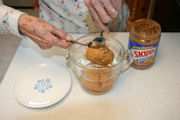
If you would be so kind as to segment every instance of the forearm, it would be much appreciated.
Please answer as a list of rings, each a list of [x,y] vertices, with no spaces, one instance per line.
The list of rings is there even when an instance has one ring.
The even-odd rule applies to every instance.
[[[26,14],[22,12],[9,7],[2,4],[0,4],[0,28],[1,26],[0,30],[0,34],[11,33],[16,35],[21,36],[18,29],[18,21],[21,15],[24,14]]]

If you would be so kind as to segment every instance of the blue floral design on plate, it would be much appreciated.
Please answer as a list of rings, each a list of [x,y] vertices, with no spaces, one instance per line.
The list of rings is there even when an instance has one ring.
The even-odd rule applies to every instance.
[[[41,93],[45,93],[47,91],[51,88],[53,87],[51,83],[51,80],[48,78],[49,79],[45,79],[37,80],[36,84],[34,86],[34,90],[36,90]]]

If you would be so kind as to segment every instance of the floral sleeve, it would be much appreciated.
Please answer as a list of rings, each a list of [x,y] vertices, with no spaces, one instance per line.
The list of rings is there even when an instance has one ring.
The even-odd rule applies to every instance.
[[[18,29],[18,21],[19,17],[23,14],[26,14],[24,13],[9,7],[2,4],[0,4],[0,34],[2,34],[11,33],[16,35],[21,36]]]

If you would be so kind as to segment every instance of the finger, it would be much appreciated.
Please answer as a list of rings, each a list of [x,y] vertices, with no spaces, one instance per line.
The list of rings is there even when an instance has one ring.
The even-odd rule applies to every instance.
[[[48,45],[48,44],[43,41],[45,40],[41,40],[43,39],[37,37],[32,34],[27,32],[28,31],[22,30],[21,31],[30,38],[42,49],[49,49],[53,46],[52,45]]]
[[[93,13],[93,18],[94,20],[104,32],[109,33],[110,32],[108,27],[101,22],[98,15],[97,14],[95,10],[91,7],[89,9],[91,13],[92,15]]]
[[[122,0],[111,0],[111,2],[114,8],[118,11],[119,11],[122,5]]]
[[[112,1],[106,0],[101,0],[101,2],[104,6],[109,15],[109,17],[110,15],[112,19],[114,19],[118,16],[118,12],[113,6],[111,2]]]
[[[56,46],[61,47],[66,49],[67,48],[71,45],[71,43],[64,40],[59,40],[59,42],[57,42]]]
[[[52,33],[58,37],[58,38],[63,39],[69,41],[71,41],[73,39],[72,36],[69,35],[63,31],[60,30],[55,27],[53,27],[52,32]]]
[[[90,0],[84,0],[85,4],[89,10],[93,18],[94,22],[96,22],[98,25],[104,32],[109,33],[110,32],[108,27],[103,24],[100,19],[98,15],[94,9],[95,8],[91,7],[91,3]]]
[[[64,40],[59,38],[53,34],[51,35],[50,36],[51,40],[54,41],[54,45],[57,46],[64,48],[67,48],[71,45],[69,41],[68,43],[68,40]]]
[[[48,46],[47,44],[40,42],[36,40],[34,42],[42,49],[44,50],[49,49],[53,46]]]
[[[92,2],[91,3],[97,12],[99,17],[103,23],[108,23],[112,21],[112,18],[108,15],[106,11],[100,2],[96,0],[92,0]]]

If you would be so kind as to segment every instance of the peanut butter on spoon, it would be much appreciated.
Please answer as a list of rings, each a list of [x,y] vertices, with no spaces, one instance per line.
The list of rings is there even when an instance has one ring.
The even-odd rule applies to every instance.
[[[93,47],[88,48],[86,54],[86,58],[92,62],[92,63],[100,65],[105,66],[109,64],[112,64],[113,58],[114,60],[114,55],[112,51],[107,48],[106,46],[101,46],[103,47],[96,48],[92,46]]]
[[[103,36],[103,30],[100,35],[93,40],[89,46],[89,48],[87,50],[86,55],[87,59],[91,61],[92,63],[97,64],[104,66],[109,65],[107,64],[112,64],[113,58],[114,60],[114,55],[112,51],[109,49],[108,48],[105,44],[105,38]]]

